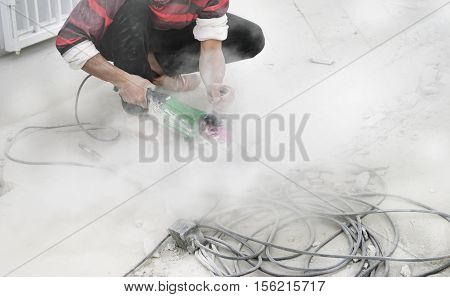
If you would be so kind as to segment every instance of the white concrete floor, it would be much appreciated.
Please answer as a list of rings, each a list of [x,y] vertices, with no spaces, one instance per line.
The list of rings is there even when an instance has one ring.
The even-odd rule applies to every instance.
[[[313,162],[353,162],[372,167],[388,167],[385,177],[391,193],[404,195],[449,213],[450,138],[450,5],[445,6],[417,23],[422,18],[448,2],[443,0],[321,0],[311,1],[247,0],[232,2],[231,11],[262,25],[268,43],[263,53],[255,59],[230,65],[227,70],[227,83],[236,88],[238,101],[232,110],[237,113],[265,115],[273,111],[281,114],[312,115],[304,134],[304,143]],[[19,142],[13,154],[31,160],[67,160],[90,161],[78,148],[79,143],[87,144],[99,152],[118,170],[118,174],[73,167],[31,167],[9,162],[5,169],[5,178],[13,189],[0,200],[0,275],[25,276],[120,276],[147,254],[164,235],[168,226],[180,216],[194,217],[209,210],[215,200],[245,194],[246,189],[264,184],[260,175],[282,182],[283,178],[259,164],[194,161],[188,164],[173,161],[167,162],[139,163],[137,136],[123,128],[123,138],[116,144],[97,143],[81,133],[43,132]],[[71,71],[58,56],[52,40],[24,50],[20,56],[10,55],[0,58],[0,148],[5,145],[7,137],[27,125],[50,125],[73,122],[73,98],[84,73]],[[414,217],[418,227],[410,229],[408,217],[397,221],[402,231],[402,248],[414,256],[428,250],[435,254],[450,253],[449,227],[431,220]],[[123,114],[117,97],[105,83],[90,81],[83,94],[81,112],[83,119],[136,128],[137,124]],[[167,268],[161,275],[206,275],[205,271],[188,257],[180,257],[178,264]],[[277,170],[286,174],[299,163],[284,162],[267,162]],[[332,59],[337,62],[331,66],[313,64],[308,61],[312,57]],[[185,212],[189,205],[195,205],[195,211]]]

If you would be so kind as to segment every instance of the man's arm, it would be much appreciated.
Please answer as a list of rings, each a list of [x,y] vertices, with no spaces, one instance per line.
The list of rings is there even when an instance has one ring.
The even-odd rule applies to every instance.
[[[222,86],[225,74],[225,60],[224,55],[222,51],[222,42],[217,40],[208,40],[201,42],[201,47],[200,62],[199,66],[202,79],[207,89],[209,96],[214,99],[220,97],[220,87]]]
[[[82,69],[92,75],[105,81],[109,82],[118,87],[120,95],[126,102],[139,105],[146,107],[146,90],[151,84],[149,81],[137,76],[129,74],[110,64],[99,52],[96,48],[94,43],[102,38],[113,18],[115,14],[123,3],[123,0],[81,0],[73,10],[58,34],[56,41],[56,47],[64,59],[72,69]],[[98,11],[105,12],[99,16]]]
[[[139,76],[132,75],[109,63],[101,54],[97,54],[86,62],[82,68],[86,72],[100,79],[111,83],[119,89],[119,93],[126,102],[133,104],[139,105],[145,108],[147,107],[147,102],[146,95],[147,89],[153,86],[149,81]]]
[[[228,35],[228,18],[226,14],[229,6],[229,0],[208,0],[206,6],[199,15],[193,31],[195,39],[201,42],[200,64],[199,65],[201,76],[213,103],[217,103],[223,99],[220,93],[225,74],[225,60],[222,49],[222,41],[226,40]]]

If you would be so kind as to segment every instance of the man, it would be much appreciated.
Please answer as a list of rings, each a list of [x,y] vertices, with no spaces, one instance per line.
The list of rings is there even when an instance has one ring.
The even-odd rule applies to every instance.
[[[211,102],[218,105],[226,105],[229,99],[221,94],[225,72],[225,64],[254,57],[263,50],[265,40],[261,28],[255,24],[227,12],[230,0],[81,0],[72,12],[56,38],[56,47],[73,69],[82,69],[88,73],[112,84],[117,87],[125,110],[135,114],[147,107],[146,90],[156,85],[174,91],[185,91],[194,89],[200,84],[200,78],[195,74],[183,75],[199,71]]]

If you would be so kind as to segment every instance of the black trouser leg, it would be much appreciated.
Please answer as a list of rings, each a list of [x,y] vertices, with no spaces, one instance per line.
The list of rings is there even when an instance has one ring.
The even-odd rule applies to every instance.
[[[223,43],[223,50],[226,61],[228,63],[254,58],[257,55],[265,48],[265,36],[260,26],[252,22],[234,15],[228,13],[229,25],[230,26],[228,37]]]
[[[111,25],[100,42],[99,49],[100,53],[107,59],[113,62],[115,66],[131,74],[137,75],[150,80],[154,80],[157,76],[151,69],[148,62],[147,57],[150,50],[150,39],[152,28],[152,15],[148,7],[148,0],[127,0],[117,13]]]
[[[152,27],[152,15],[148,7],[148,0],[127,0],[119,10],[114,18],[113,22],[98,45],[100,53],[108,60],[112,61],[115,66],[131,74],[138,75],[149,80],[154,80],[157,76],[151,69],[147,59],[150,48],[150,39]],[[133,114],[138,114],[144,111],[141,107],[122,101],[122,105],[127,112]]]
[[[152,33],[151,47],[157,59],[162,68],[167,75],[172,75],[195,72],[199,71],[200,42],[194,39],[193,30],[194,24],[184,29],[180,30],[159,31],[155,30]],[[256,24],[232,14],[227,14],[229,27],[228,38],[224,41],[222,46],[226,63],[230,63],[255,57],[258,54],[262,51],[265,45],[265,38],[261,28]]]

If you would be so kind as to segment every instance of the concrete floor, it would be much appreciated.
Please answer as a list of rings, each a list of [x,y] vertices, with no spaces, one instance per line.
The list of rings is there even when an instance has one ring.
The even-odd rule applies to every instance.
[[[238,100],[232,111],[241,114],[253,113],[262,116],[274,111],[285,116],[311,114],[303,139],[312,162],[354,162],[370,167],[387,167],[385,177],[390,192],[406,196],[449,213],[450,134],[450,4],[417,23],[423,17],[445,4],[444,0],[323,0],[309,1],[247,0],[232,2],[231,11],[262,25],[268,43],[263,53],[253,60],[228,65],[226,82],[236,88]],[[115,174],[99,170],[65,167],[31,167],[10,162],[5,166],[5,177],[12,190],[0,199],[0,271],[0,275],[25,276],[120,276],[149,252],[165,234],[168,226],[180,216],[196,218],[210,209],[216,200],[245,195],[249,189],[264,186],[266,179],[282,184],[283,178],[259,163],[225,162],[204,163],[198,160],[188,163],[161,160],[151,163],[140,163],[138,158],[137,121],[124,115],[117,97],[108,85],[94,80],[89,82],[83,95],[80,113],[83,119],[112,124],[123,131],[122,139],[116,144],[98,143],[81,133],[44,132],[25,139],[16,145],[14,155],[30,160],[59,160],[90,161],[78,147],[79,143],[86,144],[101,153],[110,166],[116,168]],[[57,55],[52,40],[24,50],[20,56],[11,55],[0,57],[0,147],[4,146],[8,137],[27,125],[51,125],[73,122],[73,98],[84,73],[71,71]],[[402,248],[412,255],[427,250],[434,255],[450,253],[449,226],[439,224],[428,218],[414,217],[417,228],[408,228],[411,219],[403,217],[396,222],[402,230]],[[154,275],[207,275],[206,271],[189,256],[182,256]],[[266,163],[284,174],[301,164],[286,161]],[[336,60],[332,67],[309,63],[311,57]]]

